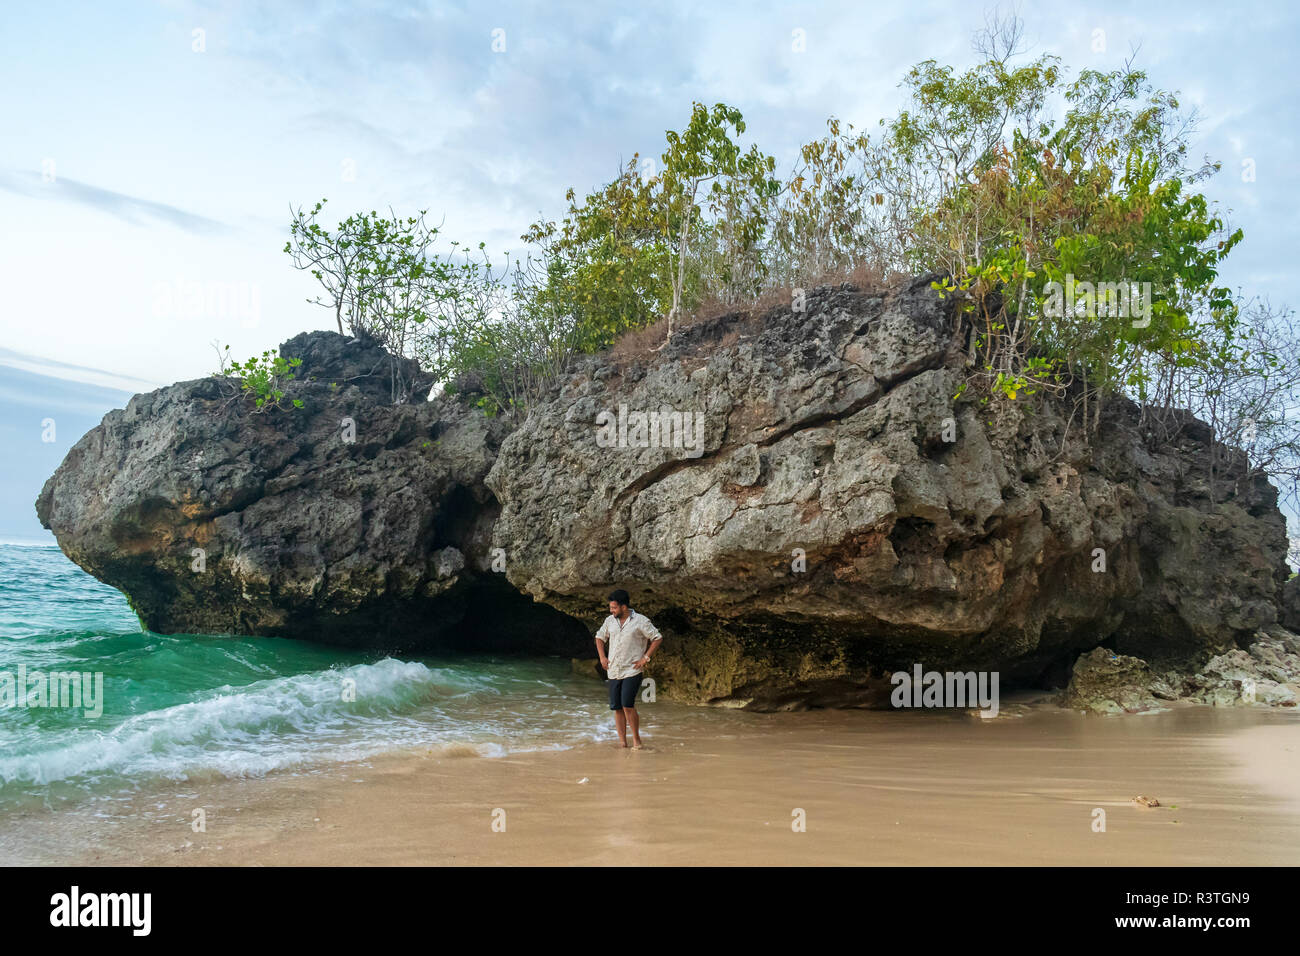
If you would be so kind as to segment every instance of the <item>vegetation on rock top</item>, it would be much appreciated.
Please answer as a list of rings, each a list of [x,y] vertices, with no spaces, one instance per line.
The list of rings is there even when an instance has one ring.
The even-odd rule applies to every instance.
[[[580,355],[605,349],[630,331],[661,327],[665,342],[700,310],[746,310],[781,298],[797,312],[805,289],[854,277],[943,276],[936,287],[960,300],[960,343],[968,355],[960,397],[998,411],[1038,397],[1071,402],[1070,422],[1087,434],[1099,427],[1107,399],[1120,394],[1139,402],[1148,426],[1172,435],[1192,413],[1212,426],[1224,457],[1237,446],[1294,501],[1300,488],[1300,349],[1290,311],[1227,288],[1219,278],[1224,259],[1244,239],[1200,189],[1221,164],[1190,161],[1197,117],[1135,67],[1070,74],[1055,55],[1026,56],[1017,20],[998,22],[975,39],[982,60],[964,73],[930,59],[914,66],[901,81],[909,103],[870,134],[832,116],[824,136],[803,146],[792,169],[779,176],[775,158],[745,139],[745,119],[733,106],[695,104],[684,128],[669,132],[659,160],[633,154],[614,179],[583,197],[570,188],[563,218],[535,222],[523,233],[527,253],[494,259],[481,242],[434,253],[441,231],[417,215],[357,213],[330,230],[319,222],[326,201],[294,211],[285,252],[322,284],[318,302],[333,311],[339,330],[376,337],[393,355],[413,357],[449,391],[464,390],[490,413],[520,414],[551,391]]]

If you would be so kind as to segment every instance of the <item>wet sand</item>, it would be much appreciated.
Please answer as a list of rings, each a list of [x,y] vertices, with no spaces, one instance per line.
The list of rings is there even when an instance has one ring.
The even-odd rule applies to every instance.
[[[755,716],[661,705],[645,717],[647,751],[620,750],[611,743],[487,759],[464,749],[394,754],[362,763],[248,780],[219,779],[162,786],[114,805],[27,811],[0,819],[0,849],[6,861],[122,865],[706,864],[719,865],[1293,865],[1300,862],[1300,718],[1295,711],[1185,707],[1147,716],[1089,717],[1047,706],[1015,707],[994,721],[952,713],[821,712]],[[206,811],[206,832],[192,832],[193,809]],[[1136,795],[1156,796],[1162,806],[1148,809],[1133,804]],[[1094,832],[1095,809],[1105,811],[1105,832]],[[791,828],[799,809],[807,819],[804,833]]]

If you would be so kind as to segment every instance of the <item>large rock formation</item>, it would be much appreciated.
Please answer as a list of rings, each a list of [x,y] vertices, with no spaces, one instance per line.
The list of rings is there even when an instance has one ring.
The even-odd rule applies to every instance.
[[[582,650],[611,587],[625,586],[668,635],[652,673],[671,697],[776,707],[881,702],[884,674],[913,666],[1000,670],[1006,683],[1064,685],[1077,655],[1100,645],[1160,667],[1194,668],[1276,624],[1287,541],[1271,485],[1238,472],[1208,477],[1208,429],[1190,419],[1173,435],[1148,427],[1129,402],[1111,402],[1098,435],[1086,443],[1061,403],[1035,400],[996,415],[964,394],[965,329],[925,279],[890,292],[821,288],[794,308],[697,322],[640,360],[591,356],[516,428],[451,399],[391,404],[417,388],[397,388],[380,354],[328,332],[285,342],[282,354],[303,356],[302,409],[258,413],[219,379],[186,382],[135,399],[79,442],[44,490],[37,511],[73,561],[129,594],[147,625],[157,630],[276,633],[360,643],[482,645],[483,641],[534,634],[526,649]],[[341,373],[363,366],[381,370],[379,382]],[[192,548],[206,549],[206,572],[191,571]],[[356,442],[341,439],[344,417],[356,422]],[[422,385],[417,369],[403,369],[400,381]]]
[[[740,698],[771,706],[824,695],[833,702],[872,692],[871,675],[922,664],[1004,671],[1004,679],[1063,683],[1073,655],[1103,643],[1159,663],[1208,657],[1274,622],[1286,547],[1285,524],[1266,480],[1250,480],[1212,503],[1207,470],[1209,430],[1192,421],[1170,442],[1140,428],[1136,408],[1116,401],[1090,448],[1051,402],[996,421],[978,402],[954,400],[963,378],[963,337],[947,306],[922,279],[892,295],[826,289],[808,299],[804,313],[784,309],[748,325],[729,317],[686,329],[649,364],[618,367],[591,362],[505,441],[486,482],[503,507],[492,540],[510,554],[508,577],[536,598],[575,614],[598,603],[611,584],[623,584],[636,594],[639,608],[670,623],[675,634],[661,674],[680,694],[699,699]],[[599,447],[597,417],[674,410],[699,416],[703,437],[699,449],[653,447],[631,428],[625,447]]]
[[[146,627],[162,633],[264,634],[387,648],[430,646],[573,651],[588,644],[581,626],[556,612],[536,607],[497,575],[468,568],[464,554],[483,552],[496,507],[483,482],[506,428],[504,423],[444,401],[391,404],[404,382],[427,395],[431,384],[410,362],[398,367],[380,348],[332,333],[312,333],[284,342],[280,354],[304,358],[280,408],[258,411],[232,380],[212,378],[183,382],[132,399],[124,410],[113,411],[75,446],[39,496],[36,512],[70,558],[93,575],[125,592]]]

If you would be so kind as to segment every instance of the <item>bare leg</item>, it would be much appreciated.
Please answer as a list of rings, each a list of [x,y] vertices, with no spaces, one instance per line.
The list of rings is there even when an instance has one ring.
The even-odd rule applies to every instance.
[[[635,749],[642,749],[642,742],[639,736],[639,719],[635,707],[631,708],[625,708],[621,713],[626,714],[631,727]]]
[[[619,746],[627,748],[626,731],[627,721],[625,715],[625,711],[620,709],[615,712],[616,716],[616,723],[619,740]]]

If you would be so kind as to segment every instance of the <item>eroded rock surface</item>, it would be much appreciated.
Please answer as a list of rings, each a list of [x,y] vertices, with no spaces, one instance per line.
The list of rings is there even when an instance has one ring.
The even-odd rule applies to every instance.
[[[314,333],[286,341],[280,354],[304,358],[281,408],[258,413],[231,381],[212,378],[183,382],[134,398],[79,441],[41,493],[36,510],[70,558],[98,578],[125,591],[147,628],[164,633],[269,634],[376,647],[441,646],[574,651],[586,641],[580,625],[523,597],[497,575],[466,567],[464,552],[483,551],[496,505],[483,484],[506,426],[447,401],[393,404],[392,363],[383,350],[331,333]],[[430,383],[409,363],[404,376],[427,394]]]
[[[1139,658],[1153,674],[1194,673],[1213,658],[1250,646],[1257,632],[1276,625],[1285,567],[1285,525],[1270,484],[1227,468],[1210,493],[1207,428],[1190,419],[1173,435],[1147,426],[1130,402],[1112,401],[1091,444],[1067,424],[1067,404],[1033,399],[998,417],[962,391],[968,331],[922,278],[888,293],[829,287],[808,293],[802,309],[706,320],[681,330],[667,347],[634,360],[592,355],[521,423],[507,423],[453,399],[419,400],[428,380],[369,346],[328,332],[299,336],[281,348],[305,361],[289,394],[305,407],[259,413],[225,381],[199,379],[136,397],[79,442],[42,492],[37,511],[73,561],[126,592],[148,626],[159,631],[280,634],[364,645],[489,647],[586,655],[610,589],[625,586],[668,637],[650,672],[665,697],[768,708],[887,705],[889,672],[913,667],[1000,671],[1004,686],[1065,686],[1076,657],[1105,643],[1118,656]],[[637,414],[665,413],[670,426],[653,444]]]
[[[779,310],[748,324],[728,317],[686,329],[648,363],[613,366],[592,361],[504,441],[486,482],[502,506],[492,541],[509,553],[508,578],[532,596],[576,615],[598,604],[612,586],[623,586],[670,634],[656,672],[672,693],[694,700],[747,700],[758,706],[786,706],[792,701],[844,704],[878,698],[881,674],[913,665],[999,670],[1013,682],[1063,682],[1074,655],[1112,637],[1115,649],[1163,664],[1207,659],[1275,621],[1287,540],[1272,486],[1255,479],[1212,501],[1205,466],[1209,430],[1193,421],[1170,441],[1144,430],[1131,403],[1113,403],[1091,448],[1066,427],[1064,407],[1044,402],[997,422],[977,402],[959,398],[966,341],[946,302],[921,279],[891,295],[830,288],[809,296],[806,312]],[[599,447],[597,416],[662,410],[701,416],[701,447],[639,447],[634,425],[621,447]]]
[[[1135,657],[1116,654],[1104,648],[1099,647],[1079,657],[1074,666],[1064,702],[1067,706],[1095,713],[1133,713],[1151,710],[1161,706],[1151,688],[1157,682],[1147,663]]]
[[[1247,650],[1236,648],[1211,657],[1192,673],[1174,668],[1158,675],[1145,661],[1098,648],[1077,658],[1062,702],[1069,707],[1100,714],[1135,713],[1164,708],[1171,701],[1179,700],[1221,707],[1260,706],[1296,707],[1300,678],[1300,637],[1282,628],[1274,627],[1257,633]]]

